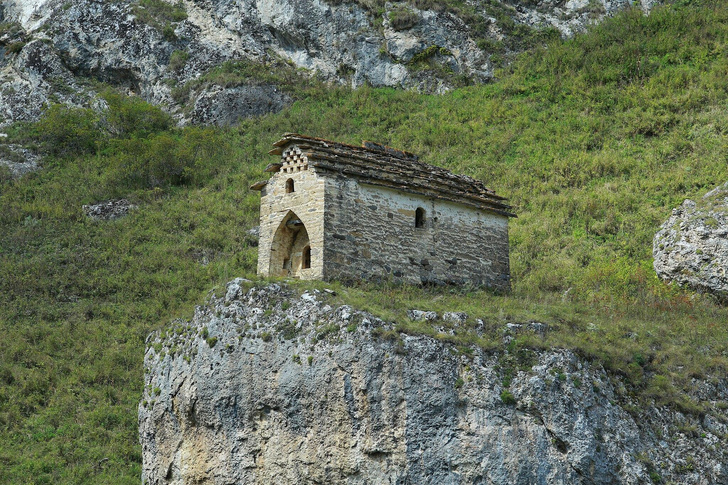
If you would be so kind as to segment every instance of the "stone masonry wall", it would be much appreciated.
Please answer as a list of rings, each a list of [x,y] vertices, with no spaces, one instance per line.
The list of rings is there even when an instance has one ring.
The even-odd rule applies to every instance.
[[[361,183],[352,178],[326,176],[324,279],[367,279],[373,277],[391,277],[410,283],[469,283],[504,289],[509,289],[508,217],[487,213],[467,206]],[[425,210],[424,228],[415,228],[415,211],[419,206]]]
[[[284,221],[297,218],[302,221],[308,234],[311,250],[311,268],[299,270],[295,275],[303,279],[320,279],[323,275],[323,247],[324,180],[312,171],[307,169],[290,173],[278,172],[268,181],[267,186],[262,189],[261,207],[258,274],[264,276],[287,276],[282,264],[283,254],[288,250],[285,246],[291,239],[274,240],[276,232]],[[300,267],[302,244],[294,244],[289,258],[294,269]],[[286,182],[290,178],[294,183],[294,192],[286,193]],[[289,215],[292,210],[296,216]]]

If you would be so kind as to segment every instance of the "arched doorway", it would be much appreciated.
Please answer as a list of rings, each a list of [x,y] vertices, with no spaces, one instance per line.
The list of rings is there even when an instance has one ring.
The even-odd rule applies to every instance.
[[[300,277],[302,271],[310,270],[311,264],[310,240],[305,225],[293,211],[289,211],[280,224],[275,233],[272,242],[269,275],[274,276]]]

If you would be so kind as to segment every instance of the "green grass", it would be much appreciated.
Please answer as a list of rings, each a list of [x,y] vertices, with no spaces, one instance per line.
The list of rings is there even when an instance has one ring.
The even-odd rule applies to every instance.
[[[403,5],[395,6],[388,13],[390,25],[395,30],[407,30],[418,24],[419,16],[410,8],[446,13],[459,18],[467,27],[470,36],[484,53],[491,54],[490,61],[497,66],[502,66],[517,52],[543,45],[560,37],[559,31],[550,27],[537,28],[517,23],[512,18],[517,15],[516,8],[497,0],[483,0],[477,5],[461,0],[407,0]],[[356,3],[368,11],[373,18],[375,25],[382,25],[382,18],[386,13],[386,0],[325,0],[332,5],[339,5],[345,3]],[[494,40],[491,28],[491,19],[495,19],[495,25],[503,38],[499,40]],[[600,13],[595,10],[594,14]]]
[[[133,9],[134,15],[142,22],[160,29],[164,26],[174,22],[180,22],[187,19],[186,9],[181,1],[174,4],[168,2],[164,0],[139,0]]]
[[[456,90],[441,97],[372,87],[352,90],[315,84],[302,88],[295,103],[281,113],[243,122],[233,129],[174,128],[165,114],[135,99],[106,92],[111,111],[105,116],[53,106],[41,123],[11,128],[9,141],[35,145],[47,154],[43,170],[17,181],[0,176],[0,483],[138,483],[141,468],[135,410],[142,394],[144,338],[176,317],[188,318],[210,289],[238,276],[253,276],[257,251],[246,230],[257,223],[258,194],[247,190],[249,183],[262,178],[271,145],[283,132],[296,131],[352,143],[369,139],[420,154],[422,160],[482,179],[510,200],[519,216],[511,225],[513,293],[505,295],[464,288],[425,289],[364,283],[350,288],[333,283],[339,299],[397,322],[397,330],[429,334],[465,347],[499,348],[505,322],[543,321],[551,328],[544,337],[527,332],[518,335],[510,350],[524,356],[538,348],[567,347],[603,365],[627,383],[626,391],[645,401],[654,400],[696,413],[708,405],[687,399],[692,377],[723,376],[727,367],[728,310],[709,299],[661,283],[651,269],[651,237],[675,206],[727,180],[728,8],[684,3],[656,10],[647,18],[636,10],[620,14],[587,34],[523,56],[494,83]],[[466,311],[472,318],[451,337],[405,317],[407,308]],[[140,208],[117,222],[93,222],[84,218],[81,205],[119,197],[127,197]],[[223,67],[211,76],[248,76],[247,66]],[[476,317],[485,321],[483,335],[473,332]]]
[[[171,94],[175,102],[184,104],[189,100],[190,94],[213,85],[228,87],[236,87],[244,85],[256,85],[275,84],[286,92],[295,96],[304,96],[318,84],[308,76],[304,75],[291,65],[281,60],[276,60],[266,63],[261,63],[245,60],[227,61],[211,69],[199,77],[174,88]],[[180,53],[170,59],[170,66],[179,65],[184,54],[182,50]]]

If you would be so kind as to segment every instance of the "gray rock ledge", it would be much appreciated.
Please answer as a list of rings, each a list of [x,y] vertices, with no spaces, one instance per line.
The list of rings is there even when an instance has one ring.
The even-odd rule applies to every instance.
[[[698,484],[728,484],[728,452],[723,444],[728,430],[728,410],[695,418],[663,407],[639,408],[623,389],[618,377],[566,350],[539,351],[507,380],[504,374],[513,357],[505,350],[464,352],[435,338],[402,334],[391,339],[393,325],[347,306],[331,306],[328,293],[310,290],[301,295],[275,284],[246,290],[252,283],[239,278],[197,310],[190,321],[178,320],[148,338],[145,359],[145,390],[139,408],[139,434],[143,452],[143,481],[149,484],[312,483],[345,484],[644,484],[658,478],[665,483]],[[728,381],[724,378],[695,382],[696,400],[728,401]]]

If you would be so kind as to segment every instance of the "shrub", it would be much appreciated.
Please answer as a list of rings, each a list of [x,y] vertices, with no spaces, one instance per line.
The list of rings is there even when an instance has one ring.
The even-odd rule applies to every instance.
[[[11,37],[19,34],[23,32],[23,28],[20,23],[14,22],[0,22],[0,37],[7,36]]]
[[[96,113],[89,109],[73,108],[58,104],[54,104],[44,112],[39,121],[28,128],[24,136],[39,142],[41,150],[55,157],[73,157],[95,152],[98,143],[105,137],[99,128],[98,117]]]
[[[179,50],[175,50],[171,55],[168,67],[175,71],[179,71],[185,67],[186,63],[190,56],[187,51]]]
[[[6,52],[10,54],[16,54],[20,52],[24,47],[26,44],[26,42],[19,41],[21,42],[15,42],[8,45],[6,49]]]
[[[146,137],[153,133],[164,131],[169,129],[172,123],[172,117],[159,108],[150,104],[138,97],[125,95],[111,89],[107,89],[101,94],[110,107],[105,114],[106,128],[112,136],[121,138],[138,137]]]
[[[160,22],[179,22],[187,19],[187,14],[184,5],[181,1],[174,4],[169,3],[163,0],[140,0],[134,12],[141,21],[153,26],[158,27]]]
[[[224,141],[215,135],[214,129],[208,128],[191,127],[178,131],[166,131],[153,133],[144,138],[136,137],[112,140],[109,145],[109,151],[115,152],[113,172],[123,185],[132,188],[148,188],[187,185],[200,185],[218,173],[221,168],[215,162],[228,149]]]
[[[175,28],[173,26],[169,25],[165,25],[162,30],[162,35],[164,39],[170,42],[172,42],[178,39],[175,32]]]
[[[310,88],[317,85],[314,78],[303,75],[291,65],[282,61],[276,61],[268,63],[262,63],[249,60],[238,60],[234,61],[227,61],[211,69],[198,78],[189,81],[172,89],[171,94],[174,101],[181,104],[185,102],[190,98],[190,94],[213,85],[229,88],[246,85],[277,85],[284,91],[295,94],[299,93],[310,92]]]
[[[10,183],[13,179],[13,175],[10,169],[6,166],[2,164],[0,164],[0,186]]]
[[[500,393],[500,397],[503,403],[507,405],[512,405],[516,404],[517,401],[514,395],[508,390],[504,390]]]
[[[337,325],[332,323],[333,324],[328,324],[319,329],[316,335],[315,339],[318,341],[324,340],[327,336],[338,333],[340,329]]]
[[[393,10],[389,14],[389,18],[390,24],[393,29],[398,31],[410,29],[419,22],[420,16],[408,8],[398,8]]]
[[[26,158],[23,154],[8,147],[4,145],[0,145],[0,158],[16,163],[22,163],[26,162]]]
[[[451,51],[446,48],[435,45],[432,45],[414,55],[408,63],[408,65],[415,66],[419,64],[423,64],[428,62],[432,59],[437,55],[448,56],[452,55]]]

